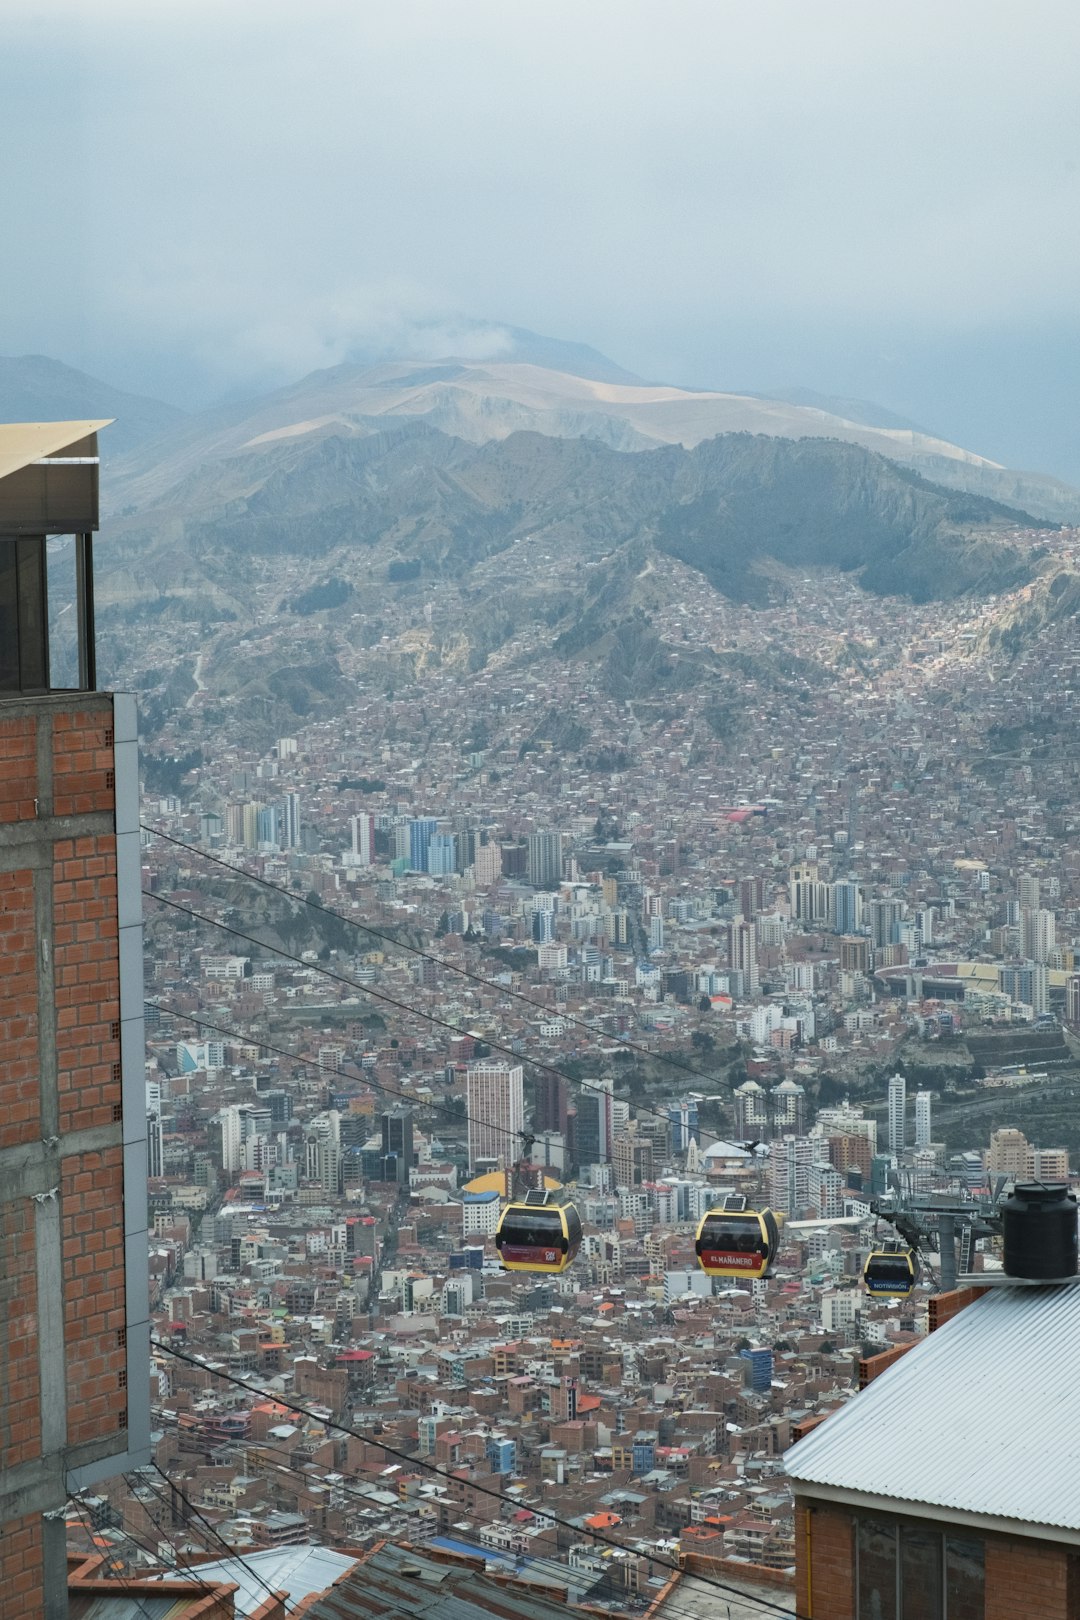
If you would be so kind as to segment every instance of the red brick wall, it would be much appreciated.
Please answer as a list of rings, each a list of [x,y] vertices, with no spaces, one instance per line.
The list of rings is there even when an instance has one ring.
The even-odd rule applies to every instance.
[[[1069,1587],[1069,1549],[1050,1543],[1008,1537],[986,1536],[986,1595],[985,1620],[1016,1620],[1020,1616],[1041,1620],[1072,1620]]]
[[[30,870],[0,872],[0,1106],[0,1149],[36,1140],[41,1137],[38,1068],[38,1004],[33,874]],[[0,819],[5,806],[0,800]]]
[[[111,811],[115,805],[112,713],[111,708],[86,711],[55,711],[53,718],[53,813],[58,816],[80,815],[96,811]]]
[[[126,1420],[127,1399],[123,1376],[126,1372],[124,1235],[120,1212],[123,1206],[123,1153],[120,1148],[64,1158],[61,1194],[65,1296],[64,1304],[68,1403],[67,1417],[68,1443],[72,1445],[118,1430]]]
[[[985,1546],[985,1620],[1076,1620],[1080,1600],[1080,1573],[1074,1548],[1045,1541],[956,1528],[956,1535],[982,1539]],[[823,1620],[855,1620],[853,1508],[839,1504],[809,1503],[807,1498],[796,1497],[796,1614]],[[949,1532],[938,1520],[933,1527]]]
[[[33,1201],[25,1198],[0,1204],[0,1463],[13,1467],[40,1455],[41,1434],[37,1318],[37,1292]]]
[[[0,705],[0,820],[19,838],[19,823],[25,824],[25,856],[14,846],[16,869],[0,872],[0,1151],[44,1140],[53,1151],[59,1130],[59,1166],[40,1187],[47,1197],[59,1181],[68,1445],[113,1438],[120,1451],[127,1420],[125,1272],[116,847],[110,819],[115,803],[112,703],[90,697],[35,703],[30,712],[12,714]],[[35,1240],[37,1206],[24,1187],[15,1198],[0,1174],[0,1470],[32,1463],[42,1454]],[[39,1620],[43,1611],[41,1519],[37,1514],[0,1526],[0,1614],[4,1620]],[[56,1021],[46,1032],[39,1027],[40,976],[51,956],[39,950],[34,901],[53,904],[51,963],[56,996],[42,1000],[40,1017]],[[42,1116],[41,1077],[51,1071],[40,1050],[44,1033],[55,1039],[57,1079],[56,1126]],[[74,1153],[67,1133],[101,1127],[116,1131],[116,1145],[94,1153]],[[39,726],[51,727],[51,744],[44,747],[52,779],[38,779]],[[65,826],[50,832],[50,817],[69,818]]]
[[[42,1610],[43,1564],[42,1523],[39,1516],[31,1515],[18,1520],[9,1521],[0,1528],[0,1588],[4,1620],[41,1620]]]
[[[36,722],[33,716],[16,716],[0,719],[0,822],[30,821],[35,816],[36,778]]]
[[[801,1616],[821,1616],[831,1620],[854,1620],[854,1545],[851,1508],[818,1503],[811,1506],[805,1498],[796,1497],[795,1512],[796,1551],[796,1611]]]
[[[56,1031],[61,1133],[114,1123],[121,1100],[119,1013],[117,888],[114,839],[111,835],[60,841],[53,850],[53,889],[57,1026]]]

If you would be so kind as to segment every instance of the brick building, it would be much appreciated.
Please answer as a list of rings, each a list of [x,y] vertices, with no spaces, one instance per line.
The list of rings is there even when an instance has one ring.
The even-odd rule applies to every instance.
[[[1080,1503],[1072,1480],[1080,1433],[1080,1390],[1070,1373],[1080,1324],[1080,1283],[1056,1287],[1004,1286],[981,1294],[971,1288],[935,1299],[937,1327],[926,1339],[892,1361],[860,1394],[809,1431],[785,1456],[795,1495],[797,1611],[831,1620],[874,1620],[911,1615],[923,1620],[1012,1620],[1021,1615],[1047,1620],[1071,1620],[1080,1610]]]
[[[91,538],[97,511],[97,422],[0,426],[0,1587],[4,1620],[60,1620],[68,1614],[64,1510],[70,1493],[149,1459],[149,1336],[146,1253],[146,1159],[137,736],[134,699],[95,692]],[[49,584],[69,587],[74,637],[59,646],[47,612]],[[74,542],[46,556],[46,535],[74,535]]]

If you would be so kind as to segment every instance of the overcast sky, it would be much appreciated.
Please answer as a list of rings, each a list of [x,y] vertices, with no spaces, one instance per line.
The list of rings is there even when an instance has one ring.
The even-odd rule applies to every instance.
[[[291,378],[359,349],[409,349],[417,323],[443,323],[451,347],[458,315],[485,321],[494,348],[502,321],[594,345],[648,378],[763,391],[788,384],[872,398],[988,455],[1080,479],[1080,98],[1076,90],[1080,11],[1073,0],[650,0],[5,0],[0,70],[0,180],[7,250],[0,261],[0,353],[46,352],[122,385],[188,405]]]

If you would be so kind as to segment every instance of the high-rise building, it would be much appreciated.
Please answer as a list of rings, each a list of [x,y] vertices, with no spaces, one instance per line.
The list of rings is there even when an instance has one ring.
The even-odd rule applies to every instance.
[[[428,842],[426,871],[432,875],[448,875],[456,870],[456,840],[453,834],[434,832]]]
[[[407,853],[410,869],[420,872],[427,872],[430,841],[437,831],[438,824],[436,818],[424,817],[410,820],[407,825],[408,849]]]
[[[808,1137],[790,1135],[771,1141],[769,1163],[770,1204],[776,1210],[794,1218],[809,1204],[809,1173],[814,1160],[815,1143]]]
[[[407,1185],[414,1160],[413,1131],[413,1109],[402,1106],[383,1112],[381,1121],[382,1149],[384,1160],[395,1155],[397,1162],[397,1181]]]
[[[1014,1003],[1030,1007],[1036,1016],[1049,1011],[1049,977],[1045,963],[1030,961],[1004,964],[1000,967],[1001,990]]]
[[[613,1144],[612,1157],[616,1188],[636,1187],[653,1180],[654,1176],[653,1144],[651,1139],[638,1134],[635,1128],[616,1133]]]
[[[1008,1177],[1019,1180],[1025,1176],[1027,1169],[1029,1144],[1023,1132],[1015,1128],[1003,1128],[991,1134],[987,1165],[987,1170],[991,1175]]]
[[[613,1130],[612,1126],[613,1080],[606,1078],[583,1082],[576,1098],[576,1116],[573,1136],[575,1157],[579,1168],[589,1165],[606,1164],[611,1160]]]
[[[566,1136],[569,1098],[569,1088],[567,1080],[560,1074],[545,1070],[537,1075],[535,1086],[535,1101],[533,1127],[538,1136],[546,1132],[553,1132]]]
[[[742,994],[754,995],[759,987],[755,926],[744,919],[737,919],[728,926],[728,942],[729,965],[733,973],[740,973]]]
[[[767,1094],[757,1081],[748,1080],[734,1090],[733,1096],[735,1136],[739,1141],[762,1140],[769,1124],[769,1106]]]
[[[889,1145],[890,1151],[895,1154],[901,1154],[905,1146],[906,1126],[906,1082],[904,1076],[898,1073],[891,1077],[888,1086],[888,1111]]]
[[[374,863],[375,837],[374,816],[363,812],[350,818],[351,836],[351,850],[347,859],[347,864],[358,867],[368,867]]]
[[[670,1127],[670,1140],[671,1150],[678,1155],[686,1152],[691,1142],[699,1142],[698,1107],[697,1100],[685,1099],[667,1105],[666,1112]]]
[[[148,1156],[143,1015],[141,878],[136,707],[132,696],[97,691],[93,622],[92,531],[98,527],[98,421],[0,426],[0,1048],[0,1608],[6,1620],[59,1620],[68,1613],[65,1511],[70,1493],[150,1462],[146,1175]],[[74,633],[70,668],[50,644],[48,592],[55,566],[68,568],[74,594],[62,618]],[[53,535],[74,537],[47,557],[46,540]]]
[[[739,906],[741,917],[748,922],[752,922],[757,914],[765,909],[766,901],[766,885],[764,877],[741,878],[739,886]]]
[[[300,799],[298,791],[291,791],[286,794],[280,817],[281,829],[280,844],[283,849],[296,849],[300,847],[301,841]]]
[[[1072,1025],[1080,1025],[1080,974],[1074,974],[1069,976],[1066,982],[1065,1016],[1067,1021]]]
[[[804,1088],[788,1078],[773,1088],[770,1100],[773,1128],[781,1133],[791,1132],[799,1137],[804,1133],[806,1120],[806,1098]]]
[[[899,942],[903,910],[902,901],[890,899],[876,899],[870,901],[868,907],[871,939],[876,951]]]
[[[164,1173],[163,1142],[163,1131],[160,1113],[154,1112],[147,1116],[147,1178],[160,1178]]]
[[[932,1104],[932,1093],[926,1090],[921,1090],[916,1093],[915,1104],[915,1147],[919,1149],[927,1147],[932,1140],[931,1108]]]
[[[478,844],[474,860],[474,878],[478,887],[487,887],[499,882],[503,874],[502,851],[499,844],[492,842]]]
[[[481,1060],[469,1064],[467,1070],[468,1147],[470,1168],[474,1167],[478,1160],[496,1160],[508,1165],[517,1161],[523,1149],[524,1120],[523,1067],[496,1060]]]
[[[831,919],[833,931],[842,935],[852,935],[858,933],[862,925],[862,906],[861,893],[858,883],[850,880],[835,882],[831,888]]]
[[[1056,917],[1053,911],[1035,907],[1021,910],[1021,948],[1024,956],[1038,963],[1046,963],[1056,946]]]
[[[527,881],[536,888],[558,885],[562,878],[562,834],[557,831],[538,831],[527,835],[526,871]]]
[[[820,879],[818,862],[809,860],[791,867],[789,882],[789,894],[792,916],[798,921],[809,924],[827,921],[829,913],[829,886]]]
[[[1041,886],[1040,879],[1037,875],[1025,874],[1020,877],[1018,884],[1018,904],[1023,909],[1038,909],[1041,902]]]

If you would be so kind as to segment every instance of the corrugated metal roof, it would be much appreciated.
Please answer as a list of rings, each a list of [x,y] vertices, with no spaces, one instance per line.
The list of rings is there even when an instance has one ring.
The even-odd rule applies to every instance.
[[[1080,1460],[1080,1383],[1073,1372],[1080,1333],[1080,1286],[1000,1288],[985,1294],[913,1349],[787,1452],[784,1460],[792,1480],[1042,1525],[1080,1530],[1080,1496],[1074,1487]]]
[[[390,1544],[378,1550],[356,1573],[312,1607],[309,1620],[566,1620],[566,1605],[537,1591],[534,1595],[518,1585],[508,1589],[484,1574],[435,1562],[416,1550]]]
[[[195,1571],[170,1570],[161,1579],[234,1582],[238,1587],[235,1597],[236,1614],[242,1617],[254,1613],[267,1599],[266,1587],[287,1593],[291,1601],[325,1591],[357,1564],[357,1558],[313,1543],[245,1552],[241,1555],[199,1564]]]

